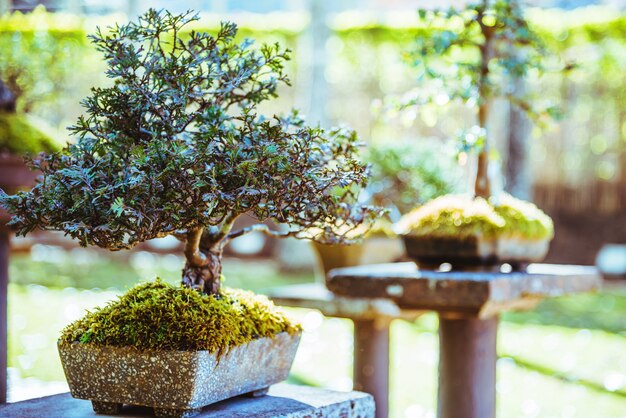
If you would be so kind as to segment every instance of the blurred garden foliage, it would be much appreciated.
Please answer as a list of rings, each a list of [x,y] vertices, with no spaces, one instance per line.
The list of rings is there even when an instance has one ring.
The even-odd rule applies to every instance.
[[[0,62],[0,76],[17,98],[17,113],[37,113],[53,122],[59,122],[62,115],[59,111],[70,96],[77,84],[79,74],[91,65],[98,62],[84,60],[87,42],[86,33],[82,27],[81,18],[47,13],[42,7],[28,15],[17,13],[0,17],[0,51],[2,51]]]
[[[464,186],[461,173],[456,164],[456,150],[449,144],[442,144],[442,141],[435,139],[421,139],[416,141],[404,140],[369,144],[365,152],[365,160],[371,164],[371,177],[368,189],[374,204],[392,209],[390,215],[394,220],[399,215],[407,213],[416,206],[442,195],[462,191]]]
[[[410,199],[426,200],[445,191],[442,181],[459,187],[453,168],[445,170],[452,157],[446,148],[428,138],[446,138],[473,121],[473,113],[459,105],[448,105],[446,96],[437,98],[446,111],[442,114],[434,106],[421,112],[379,113],[385,96],[401,94],[415,88],[416,73],[404,60],[420,28],[408,18],[380,22],[357,13],[344,13],[332,16],[325,77],[330,86],[327,106],[331,121],[345,120],[372,145],[370,161],[380,161],[382,153],[404,154],[407,147],[422,158],[417,161],[432,189],[410,182],[397,191],[401,196],[386,196],[389,174],[414,169],[394,157],[378,167],[380,182],[372,182],[383,201],[395,200],[399,210]],[[528,10],[530,20],[550,49],[578,64],[569,74],[551,74],[531,83],[529,90],[560,103],[565,117],[553,130],[533,133],[542,139],[532,143],[535,177],[540,181],[576,184],[593,177],[611,181],[626,174],[626,147],[626,15],[604,8],[585,8],[572,11]],[[37,245],[30,255],[11,258],[11,370],[21,376],[55,381],[64,378],[53,345],[63,324],[81,315],[83,309],[104,303],[129,284],[158,274],[177,281],[183,261],[180,257],[137,252],[127,260],[111,259],[80,248],[70,252]],[[88,96],[89,85],[107,83],[98,54],[89,46],[86,35],[96,25],[107,26],[111,17],[81,18],[65,14],[49,14],[40,9],[29,15],[16,14],[0,18],[0,77],[18,92],[20,110],[43,118],[59,129],[71,124],[82,111],[77,98]],[[545,302],[532,312],[505,315],[501,353],[548,364],[570,374],[582,374],[611,391],[624,390],[626,293],[622,291]],[[626,397],[617,393],[601,393],[515,367],[509,357],[500,362],[499,407],[503,416],[540,416],[622,416]],[[392,405],[395,416],[428,416],[434,414],[436,359],[435,317],[427,315],[415,326],[400,322],[394,324],[393,360]],[[301,313],[316,344],[303,344],[296,372],[318,383],[337,388],[350,387],[350,326],[340,319],[322,320],[316,312]],[[308,52],[301,43],[307,29],[306,19],[274,16],[260,22],[238,20],[241,37],[255,37],[261,42],[278,41],[295,52],[287,67],[296,88],[281,91],[281,99],[263,112],[294,106],[305,107],[301,101],[308,82],[306,60]],[[236,261],[226,265],[227,285],[258,289],[312,280],[312,275],[288,276],[272,265]],[[218,31],[219,19],[202,20],[200,29]],[[493,125],[501,130],[507,120],[497,115]],[[413,387],[416,369],[423,375],[418,388]],[[501,102],[496,106],[508,113],[508,104]],[[53,326],[42,317],[57,321]]]
[[[586,179],[614,180],[626,176],[619,168],[626,164],[626,56],[626,16],[601,6],[566,11],[529,9],[528,13],[531,24],[548,47],[567,61],[577,62],[577,68],[566,74],[552,74],[530,82],[529,91],[561,106],[565,116],[556,129],[533,133],[543,138],[533,145],[533,165],[542,182],[564,182],[575,185]],[[448,104],[449,98],[440,96],[436,106],[427,106],[420,111],[401,112],[397,118],[372,117],[372,107],[379,107],[384,97],[410,91],[415,87],[416,71],[406,64],[405,55],[414,47],[415,35],[426,28],[418,26],[417,11],[414,21],[392,19],[382,23],[355,13],[340,13],[330,20],[331,31],[327,49],[328,54],[325,75],[330,93],[327,109],[332,121],[344,120],[368,141],[389,142],[401,139],[433,137],[448,138],[473,121],[471,112],[459,104]],[[26,15],[15,13],[0,19],[0,75],[20,96],[18,104],[21,110],[41,116],[56,127],[65,127],[82,112],[76,98],[88,95],[88,85],[108,83],[102,73],[103,64],[88,44],[85,34],[96,25],[106,26],[110,20],[106,17],[82,18],[65,14],[53,14],[40,9]],[[286,89],[268,111],[291,106],[304,107],[302,97],[307,85],[306,50],[301,43],[307,28],[305,20],[274,16],[261,26],[250,20],[240,22],[240,37],[256,37],[260,42],[277,41],[294,50],[294,60],[288,65],[296,89]],[[219,18],[199,21],[197,29],[218,31]],[[506,118],[496,112],[492,122],[496,136],[506,123]],[[550,156],[559,153],[560,161],[546,164]],[[502,102],[493,107],[508,110],[508,104]],[[443,103],[444,112],[437,111]]]

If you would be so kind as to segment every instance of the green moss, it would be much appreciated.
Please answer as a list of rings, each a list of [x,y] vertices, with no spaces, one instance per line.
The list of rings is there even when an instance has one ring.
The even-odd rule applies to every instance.
[[[176,287],[158,280],[136,286],[111,303],[88,314],[70,325],[63,331],[60,340],[62,344],[80,343],[107,346],[129,346],[142,350],[149,349],[195,351],[204,350],[221,355],[233,346],[241,345],[261,337],[271,337],[282,332],[294,333],[300,330],[300,326],[290,321],[280,308],[275,307],[267,298],[243,290],[233,289],[223,289],[219,296],[203,295],[196,291],[182,286]]]
[[[504,233],[512,235],[518,235],[525,238],[536,239],[551,239],[554,235],[554,227],[551,218],[547,215],[535,205],[529,202],[517,199],[507,194],[503,194],[494,207],[495,212],[505,221]]]
[[[389,219],[385,218],[380,218],[375,221],[370,229],[365,236],[367,237],[386,238],[395,238],[396,235],[393,229],[393,224]]]
[[[36,154],[40,152],[51,152],[59,150],[61,148],[58,142],[40,130],[26,115],[11,113],[0,113],[0,152],[7,152],[18,155],[29,154]]]
[[[447,195],[433,200],[422,206],[415,209],[403,217],[398,224],[399,233],[417,236],[459,237],[482,236],[487,238],[504,237],[514,237],[528,239],[548,239],[553,237],[554,232],[552,220],[542,211],[533,204],[514,198],[507,194],[502,194],[497,200],[493,198],[489,201],[481,198],[472,198],[467,196]]]

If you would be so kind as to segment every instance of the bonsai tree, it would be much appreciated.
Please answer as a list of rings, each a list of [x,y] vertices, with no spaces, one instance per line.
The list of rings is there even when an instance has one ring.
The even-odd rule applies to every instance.
[[[491,109],[491,101],[495,98],[505,98],[536,121],[556,114],[556,108],[548,106],[540,107],[518,89],[512,89],[512,81],[523,79],[531,73],[541,74],[544,70],[546,52],[540,39],[533,31],[524,17],[521,7],[517,0],[482,0],[461,10],[451,8],[446,11],[419,10],[420,19],[427,23],[422,35],[416,38],[416,46],[410,55],[411,61],[418,70],[421,86],[435,87],[432,95],[422,95],[411,101],[407,106],[418,105],[428,102],[441,93],[476,110],[476,125],[469,128],[459,138],[460,148],[464,150],[477,149],[478,160],[474,191],[476,196],[488,198],[493,194],[489,176],[490,136],[486,128]]]
[[[40,152],[52,152],[60,150],[61,146],[55,131],[32,114],[41,115],[51,109],[58,109],[54,104],[62,88],[67,85],[71,72],[75,71],[75,67],[69,66],[66,58],[75,51],[79,43],[76,35],[59,29],[42,7],[27,16],[20,13],[6,13],[0,17],[0,50],[3,51],[0,61],[0,188],[11,193],[26,186],[32,187],[37,173],[28,169],[22,160],[24,155],[36,155]],[[5,212],[0,210],[0,217],[4,221]],[[50,29],[50,24],[56,27]]]
[[[336,244],[353,238],[350,232],[377,217],[382,210],[356,204],[356,191],[366,185],[367,167],[355,158],[359,144],[355,132],[344,129],[324,130],[306,125],[294,110],[286,116],[267,117],[259,112],[260,104],[277,96],[278,85],[290,83],[283,66],[290,53],[275,44],[254,48],[251,40],[236,41],[237,25],[223,22],[216,36],[188,29],[199,17],[190,13],[175,16],[166,11],[149,10],[136,21],[91,36],[91,41],[105,57],[111,86],[92,88],[92,95],[82,102],[87,112],[69,129],[77,140],[59,152],[46,155],[31,163],[44,174],[31,191],[0,196],[0,202],[13,216],[11,223],[21,235],[36,229],[63,231],[84,246],[93,245],[111,250],[129,249],[140,242],[173,234],[184,242],[183,284],[211,295],[220,292],[223,247],[232,239],[256,230],[273,236],[304,238]],[[259,224],[233,231],[234,221],[245,212],[259,220]],[[261,222],[270,219],[286,227],[274,231]]]
[[[506,195],[494,197],[490,176],[490,135],[486,127],[493,98],[505,98],[536,121],[556,113],[553,107],[540,108],[518,89],[512,88],[515,81],[522,80],[530,74],[544,72],[545,51],[540,40],[527,23],[518,2],[513,0],[482,0],[461,10],[452,8],[446,11],[419,11],[420,18],[428,22],[422,36],[417,36],[415,49],[411,55],[412,61],[419,71],[421,84],[428,93],[412,100],[407,106],[417,106],[434,101],[439,94],[475,109],[476,125],[469,127],[459,138],[459,148],[464,151],[478,150],[477,170],[474,185],[474,200],[461,196],[446,196],[440,197],[406,214],[397,225],[398,232],[403,233],[408,255],[420,262],[437,265],[443,262],[456,262],[462,264],[488,264],[510,262],[520,266],[529,261],[540,261],[547,253],[549,240],[553,237],[553,225],[551,219],[533,205]]]
[[[47,12],[44,6],[40,5],[29,13],[15,12],[6,13],[0,16],[0,48],[2,55],[0,62],[0,77],[6,85],[15,95],[17,112],[21,114],[35,114],[43,117],[56,125],[62,121],[65,110],[62,102],[69,91],[76,91],[77,71],[85,72],[87,63],[94,67],[92,60],[94,56],[85,54],[86,38],[79,18]]]

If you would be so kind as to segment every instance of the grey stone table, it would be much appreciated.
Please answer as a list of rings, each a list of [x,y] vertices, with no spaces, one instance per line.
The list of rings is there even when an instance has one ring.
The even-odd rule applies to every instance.
[[[594,267],[537,264],[528,266],[526,272],[462,271],[443,271],[419,270],[413,262],[352,267],[332,270],[327,277],[327,287],[336,294],[345,297],[387,299],[394,302],[402,309],[436,311],[439,316],[439,335],[440,347],[438,401],[438,418],[495,418],[496,350],[496,339],[499,313],[509,310],[528,309],[544,298],[597,290],[601,285],[601,277]]]
[[[372,394],[376,403],[376,418],[387,418],[388,414],[389,388],[389,360],[390,322],[395,319],[414,320],[423,312],[409,309],[401,309],[394,303],[387,299],[357,298],[336,296],[320,283],[293,285],[273,289],[268,292],[269,297],[276,303],[281,305],[319,310],[325,316],[344,318],[352,320],[354,325],[354,340],[353,385],[354,389]]]
[[[360,392],[339,392],[309,387],[284,384],[271,386],[268,395],[256,398],[239,397],[224,401],[205,407],[199,417],[224,418],[271,418],[275,417],[292,418],[374,418],[374,402],[371,395]],[[0,405],[0,417],[15,418],[66,418],[103,417],[92,412],[91,402],[72,398],[68,393],[56,395],[9,404]],[[136,417],[148,417],[153,416],[151,408],[125,406],[118,418]]]

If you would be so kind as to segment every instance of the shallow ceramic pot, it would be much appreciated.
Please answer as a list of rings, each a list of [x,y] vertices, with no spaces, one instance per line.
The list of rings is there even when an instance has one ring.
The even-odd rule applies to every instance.
[[[450,263],[453,267],[474,266],[498,266],[504,263],[510,263],[515,269],[529,263],[542,261],[548,253],[550,239],[532,240],[516,238],[506,238],[487,239],[478,236],[466,237],[445,237],[416,236],[404,235],[403,239],[407,256],[421,265],[428,266],[438,266],[443,263]]]
[[[125,347],[102,347],[80,344],[58,345],[60,356],[72,396],[76,398],[92,400],[94,412],[101,414],[119,414],[123,404],[146,406],[154,408],[156,417],[190,417],[200,412],[202,407],[225,399],[244,394],[258,395],[264,394],[269,386],[286,379],[292,364],[301,335],[291,335],[282,332],[273,338],[261,338],[244,345],[234,347],[220,357],[207,351],[162,351],[150,350],[142,351]]]

